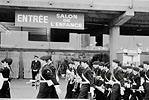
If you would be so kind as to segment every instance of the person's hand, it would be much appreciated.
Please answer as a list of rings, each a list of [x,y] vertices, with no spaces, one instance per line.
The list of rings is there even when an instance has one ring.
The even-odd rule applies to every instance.
[[[94,96],[94,90],[96,90],[92,87],[90,87],[91,98],[95,97]]]
[[[47,82],[48,86],[54,85],[53,84],[53,82],[51,80],[47,80]]]
[[[139,87],[139,91],[143,91],[144,93],[144,88],[145,87],[141,86]]]
[[[123,87],[121,87],[121,91],[120,89],[121,95],[124,95],[125,88]]]

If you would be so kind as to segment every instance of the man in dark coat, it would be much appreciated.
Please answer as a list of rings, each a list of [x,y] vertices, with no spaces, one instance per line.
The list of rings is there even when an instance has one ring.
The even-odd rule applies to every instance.
[[[46,82],[41,82],[40,85],[39,92],[37,96],[37,98],[58,98],[58,97],[57,93],[61,93],[60,92],[59,84],[56,78],[56,69],[53,65],[52,63],[52,59],[51,56],[45,56],[41,57],[42,62],[44,66],[42,67],[41,74],[41,80],[43,80]],[[50,85],[47,83],[52,82]]]
[[[39,60],[38,59],[38,55],[37,57],[35,54],[34,59],[31,63],[32,77],[32,78],[34,81],[37,74],[38,74],[41,67],[41,64]]]

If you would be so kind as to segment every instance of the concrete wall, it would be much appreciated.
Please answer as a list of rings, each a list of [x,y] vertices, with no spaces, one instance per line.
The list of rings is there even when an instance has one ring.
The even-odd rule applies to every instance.
[[[70,33],[69,42],[45,42],[41,41],[43,42],[33,41],[28,41],[28,32],[22,31],[23,32],[17,31],[11,31],[7,33],[1,33],[1,46],[4,47],[8,47],[12,48],[10,47],[17,48],[24,48],[39,49],[50,49],[48,48],[53,49],[68,49],[72,50],[76,49],[77,50],[81,50],[81,35],[76,33]]]
[[[137,48],[137,45],[135,44],[141,43],[142,44],[142,48],[149,48],[149,36],[128,36],[120,35],[120,37],[119,41],[120,39],[119,44],[119,50],[121,48],[125,49],[126,48],[130,49],[135,48]],[[105,45],[109,43],[109,35],[103,35],[103,45]]]

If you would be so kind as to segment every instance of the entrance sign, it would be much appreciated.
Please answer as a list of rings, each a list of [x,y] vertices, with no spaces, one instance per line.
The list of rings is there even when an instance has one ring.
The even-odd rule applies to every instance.
[[[47,27],[54,28],[71,29],[84,29],[84,14],[80,13],[76,13],[56,12],[49,12],[33,11],[19,11],[19,10],[15,12],[15,26],[19,26],[32,27]]]
[[[16,11],[15,14],[15,26],[19,26],[32,27],[49,27],[49,23],[48,25],[49,21],[49,15],[47,13],[41,12],[27,11]]]

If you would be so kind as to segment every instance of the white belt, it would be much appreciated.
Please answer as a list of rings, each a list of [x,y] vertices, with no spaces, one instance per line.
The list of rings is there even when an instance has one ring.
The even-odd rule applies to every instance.
[[[149,80],[146,80],[147,83],[149,83]]]
[[[32,70],[37,72],[39,70],[34,70],[34,69]]]
[[[3,81],[8,81],[8,78],[2,78]]]

